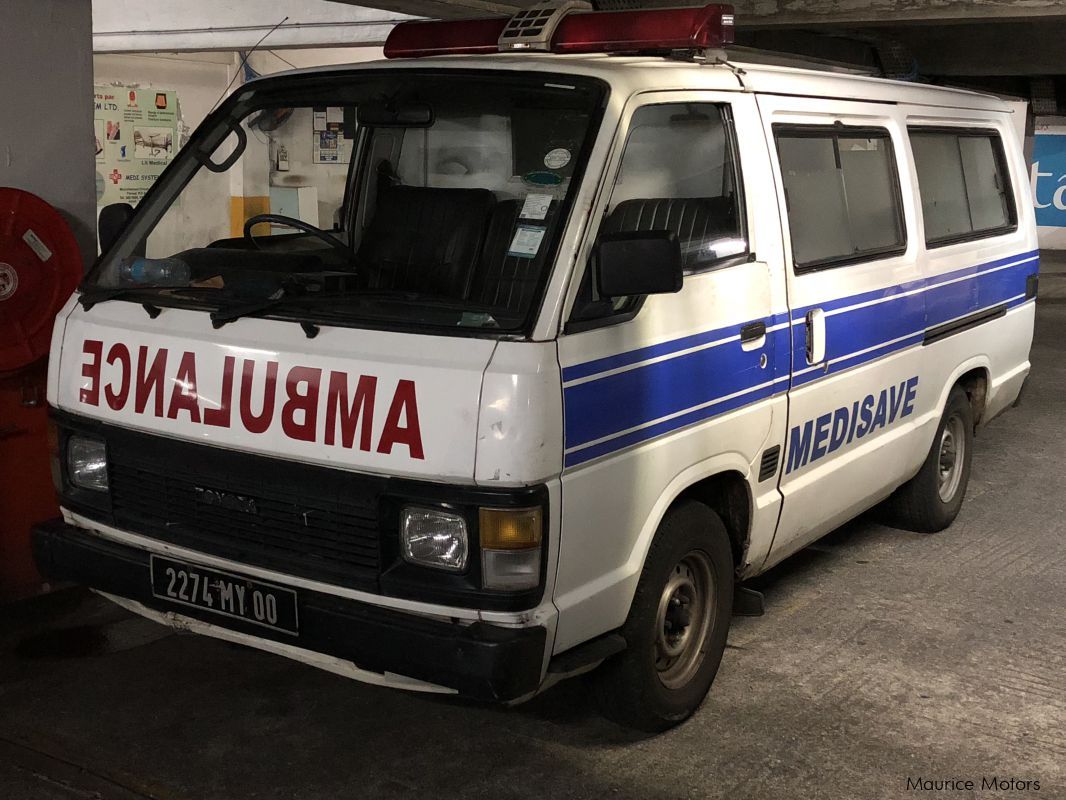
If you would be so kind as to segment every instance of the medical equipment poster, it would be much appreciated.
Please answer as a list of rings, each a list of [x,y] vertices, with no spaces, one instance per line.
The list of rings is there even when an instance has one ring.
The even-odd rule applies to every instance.
[[[1034,136],[1031,175],[1033,197],[1040,244],[1042,248],[1066,248],[1066,126],[1037,125]]]
[[[179,112],[176,92],[121,86],[94,86],[94,109],[97,202],[99,207],[118,202],[127,202],[135,206],[173,157],[178,147]]]

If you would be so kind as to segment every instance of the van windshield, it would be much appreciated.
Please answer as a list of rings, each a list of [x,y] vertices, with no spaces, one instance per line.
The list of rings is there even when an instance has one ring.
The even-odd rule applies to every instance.
[[[239,90],[205,121],[141,202],[138,210],[81,286],[83,305],[115,298],[156,305],[204,308],[217,326],[244,316],[272,316],[305,322],[405,329],[433,328],[479,335],[529,330],[606,98],[601,82],[564,75],[395,69],[285,76],[257,81]]]

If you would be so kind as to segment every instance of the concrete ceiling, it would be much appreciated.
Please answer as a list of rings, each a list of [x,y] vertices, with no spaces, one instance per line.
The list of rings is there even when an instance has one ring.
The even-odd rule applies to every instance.
[[[880,69],[890,60],[899,67],[886,70],[889,74],[953,77],[960,76],[1025,76],[1066,74],[1066,63],[1061,44],[1066,38],[1066,2],[1059,0],[802,0],[734,0],[739,44]],[[425,17],[440,18],[504,15],[535,4],[538,0],[332,0]],[[592,0],[598,9],[659,7],[694,4],[691,0]]]
[[[1066,19],[1066,3],[1058,0],[874,0],[735,0],[738,25],[749,28],[826,26],[839,28],[883,24],[972,22],[983,21]],[[502,15],[536,4],[537,0],[333,0],[341,3],[371,7],[418,16],[441,18]],[[594,5],[600,9],[674,6],[699,4],[677,0],[594,0]]]

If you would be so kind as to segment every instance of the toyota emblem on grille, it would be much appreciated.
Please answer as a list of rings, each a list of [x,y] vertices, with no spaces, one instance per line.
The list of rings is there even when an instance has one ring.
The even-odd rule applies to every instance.
[[[208,505],[249,514],[258,514],[255,498],[199,486],[195,487],[198,502]]]

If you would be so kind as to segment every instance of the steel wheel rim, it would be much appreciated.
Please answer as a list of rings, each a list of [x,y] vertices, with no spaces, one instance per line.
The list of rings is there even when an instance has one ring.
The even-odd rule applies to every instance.
[[[938,493],[942,502],[948,503],[953,500],[961,485],[966,443],[964,423],[960,415],[955,414],[950,417],[941,434],[938,456]]]
[[[681,688],[690,681],[703,663],[707,635],[714,618],[715,583],[713,570],[709,557],[701,551],[691,551],[676,564],[664,586],[660,598],[656,620],[655,665],[660,682],[668,689]]]

